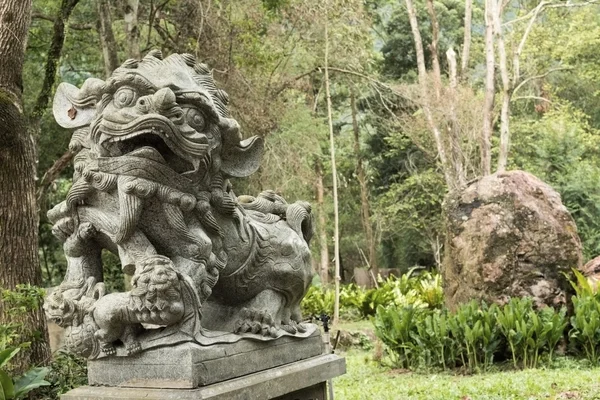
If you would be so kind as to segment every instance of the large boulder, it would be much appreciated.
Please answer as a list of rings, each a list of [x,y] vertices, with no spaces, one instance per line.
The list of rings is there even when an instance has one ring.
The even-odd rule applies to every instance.
[[[575,223],[555,190],[531,174],[521,171],[511,171],[487,176],[471,184],[462,192],[449,194],[444,205],[446,228],[445,255],[442,270],[446,303],[450,309],[476,298],[503,305],[511,297],[532,297],[537,306],[547,305],[556,307],[566,305],[572,289],[566,276],[572,276],[571,268],[579,268],[582,263],[582,248]]]

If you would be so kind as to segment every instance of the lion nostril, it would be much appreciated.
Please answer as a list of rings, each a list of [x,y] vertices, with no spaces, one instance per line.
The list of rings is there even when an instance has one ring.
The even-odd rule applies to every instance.
[[[144,98],[139,98],[137,102],[137,107],[143,111],[146,111],[147,109],[148,103],[146,99]]]

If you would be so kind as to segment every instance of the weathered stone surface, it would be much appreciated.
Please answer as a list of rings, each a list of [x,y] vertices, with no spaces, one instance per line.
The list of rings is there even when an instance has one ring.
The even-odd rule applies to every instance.
[[[75,154],[73,184],[64,200],[47,213],[56,237],[62,241],[68,265],[64,280],[48,297],[44,307],[49,319],[65,329],[64,343],[67,348],[90,359],[130,356],[153,349],[189,342],[204,347],[247,340],[268,341],[291,335],[301,340],[308,335],[301,316],[300,303],[313,277],[309,245],[312,234],[311,206],[305,201],[288,202],[270,190],[255,196],[235,196],[230,179],[248,177],[259,168],[263,150],[263,139],[256,136],[243,140],[239,124],[228,114],[228,95],[217,87],[209,68],[190,54],[174,54],[164,57],[160,51],[151,51],[141,60],[127,60],[106,80],[88,78],[79,89],[67,83],[59,84],[53,106],[54,118],[64,128],[74,130],[69,147]],[[119,256],[124,274],[132,276],[131,290],[123,293],[108,293],[104,285],[101,252],[105,249]],[[222,332],[208,335],[207,330]]]
[[[310,336],[303,338],[287,336],[271,341],[241,340],[235,343],[204,346],[189,342],[169,347],[162,347],[148,350],[137,355],[128,357],[114,357],[91,360],[88,364],[88,380],[90,385],[155,388],[194,388],[208,385],[317,356],[323,354],[323,345],[319,330],[315,328]]]
[[[510,171],[485,177],[471,184],[463,192],[448,195],[444,207],[447,235],[442,273],[444,278],[446,303],[451,308],[474,299],[483,299],[489,302],[504,303],[511,297],[531,296],[537,305],[561,306],[565,304],[571,288],[564,274],[571,275],[571,268],[578,268],[582,262],[582,248],[575,223],[561,201],[560,195],[549,186],[531,174],[521,171]]]
[[[92,387],[88,386],[77,388],[61,396],[61,400],[206,400],[239,400],[270,399],[325,400],[323,396],[325,382],[346,372],[345,360],[334,354],[327,354],[300,361],[281,367],[271,369],[196,389],[187,390],[183,389],[164,389],[105,387]],[[307,398],[306,388],[317,389],[309,392]]]

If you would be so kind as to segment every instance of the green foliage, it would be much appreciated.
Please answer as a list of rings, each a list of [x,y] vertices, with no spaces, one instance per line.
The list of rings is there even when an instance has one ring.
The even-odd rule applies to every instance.
[[[70,353],[59,351],[53,355],[53,359],[49,366],[50,371],[46,378],[50,385],[40,390],[39,397],[46,399],[59,400],[61,394],[63,394],[72,389],[87,384],[87,363],[85,359]]]
[[[400,307],[394,306],[384,307],[379,305],[374,321],[375,331],[377,335],[387,347],[395,365],[404,368],[446,369],[462,366],[471,371],[487,370],[493,363],[494,357],[497,353],[501,342],[501,338],[495,323],[496,306],[489,307],[473,302],[459,308],[456,313],[451,313],[446,310],[435,310],[410,306]]]
[[[541,119],[516,121],[513,126],[513,141],[514,167],[529,171],[551,186],[560,193],[564,205],[568,208],[578,227],[578,233],[583,242],[585,259],[590,259],[600,254],[600,164],[598,160],[600,144],[600,137],[597,130],[590,126],[587,116],[568,104],[562,104],[545,114]]]
[[[22,375],[17,377],[12,376],[9,361],[15,357],[19,352],[29,347],[32,340],[40,340],[40,332],[25,332],[21,323],[10,322],[0,324],[0,399],[4,400],[21,399],[25,398],[27,394],[33,390],[51,384],[44,379],[50,370],[45,367],[35,367],[28,370]],[[41,305],[45,294],[44,290],[28,284],[20,284],[14,290],[0,289],[0,299],[7,315],[13,317],[26,314],[32,310],[38,309]]]
[[[496,318],[500,328],[509,345],[513,361],[514,367],[517,368],[519,364],[524,368],[537,368],[540,353],[543,349],[548,352],[549,361],[552,360],[553,351],[561,338],[567,325],[566,312],[564,308],[559,311],[549,308],[545,308],[539,311],[534,310],[532,300],[528,298],[513,298],[501,309]]]
[[[417,308],[440,308],[443,303],[443,293],[441,275],[428,272],[416,274],[414,269],[399,277],[391,276],[384,280],[380,278],[378,283],[380,287],[365,290],[355,284],[343,285],[340,290],[340,312],[346,319],[365,318],[374,315],[379,306],[395,305],[400,307],[405,306],[413,306]],[[333,315],[335,294],[333,289],[312,285],[301,303],[304,314],[314,316],[323,313]]]
[[[578,271],[574,271],[576,282],[570,282],[576,291],[577,295],[572,298],[574,311],[570,320],[571,326],[569,333],[570,343],[575,352],[584,352],[586,358],[594,365],[598,365],[600,361],[600,292],[594,290],[585,277]]]
[[[470,371],[487,370],[493,363],[494,357],[497,353],[501,342],[501,337],[495,319],[498,309],[496,305],[488,306],[484,303],[479,304],[476,300],[460,306],[452,316],[449,322],[451,333],[457,344],[458,348],[458,355],[463,365]]]
[[[303,314],[309,316],[319,316],[322,314],[333,315],[334,308],[335,294],[333,290],[324,290],[323,288],[315,286],[311,286],[308,290],[301,304]]]
[[[23,399],[29,392],[42,386],[50,385],[51,384],[43,379],[48,374],[49,369],[45,367],[32,368],[26,372],[21,376],[13,378],[9,374],[5,369],[9,362],[22,349],[19,347],[10,347],[5,349],[0,348],[0,399],[5,400],[10,400]]]
[[[26,314],[31,311],[39,308],[42,304],[45,293],[43,289],[27,284],[20,284],[13,290],[9,290],[0,288],[0,300],[5,308],[5,313],[10,317],[7,323],[0,323],[0,349],[4,349],[10,346],[14,346],[16,340],[20,343],[17,347],[22,348],[29,347],[31,340],[39,340],[41,336],[40,332],[27,332],[23,330],[23,324],[9,321],[15,320],[17,316]]]
[[[412,369],[445,370],[460,367],[469,372],[489,371],[497,358],[503,356],[505,347],[509,348],[515,368],[536,368],[539,364],[542,355],[547,355],[546,361],[552,365],[554,349],[563,337],[568,324],[565,309],[557,310],[548,307],[538,310],[534,309],[532,300],[515,298],[501,307],[473,301],[462,305],[454,312],[443,309],[422,308],[413,306],[379,306],[373,321],[377,335],[387,347],[391,359],[395,366]],[[587,335],[597,325],[600,318],[595,318],[595,325],[582,334],[571,331],[571,336],[578,340],[583,335],[581,342],[586,351],[585,356],[591,360],[598,356],[597,342],[600,338],[595,338],[594,347],[588,347],[591,342]],[[593,324],[592,317],[587,317],[583,323]],[[589,304],[581,312],[590,312]]]

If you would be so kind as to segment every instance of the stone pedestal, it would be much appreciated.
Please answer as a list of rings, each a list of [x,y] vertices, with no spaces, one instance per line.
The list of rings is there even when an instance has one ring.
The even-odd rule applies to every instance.
[[[191,389],[235,378],[256,372],[284,365],[323,354],[323,344],[319,330],[315,329],[308,337],[302,338],[286,336],[270,341],[263,341],[244,339],[234,343],[227,343],[205,346],[189,342],[167,347],[146,350],[138,355],[123,357],[116,356],[88,361],[88,380],[90,385],[99,386],[156,388]]]
[[[346,373],[345,359],[333,354],[327,354],[309,358],[289,364],[269,369],[195,389],[172,389],[142,388],[85,386],[73,390],[62,396],[60,400],[201,400],[260,400],[264,399],[289,400],[326,400],[326,381]],[[233,369],[239,361],[229,363],[229,367]],[[246,362],[254,362],[249,357]],[[166,365],[164,369],[170,368]]]

